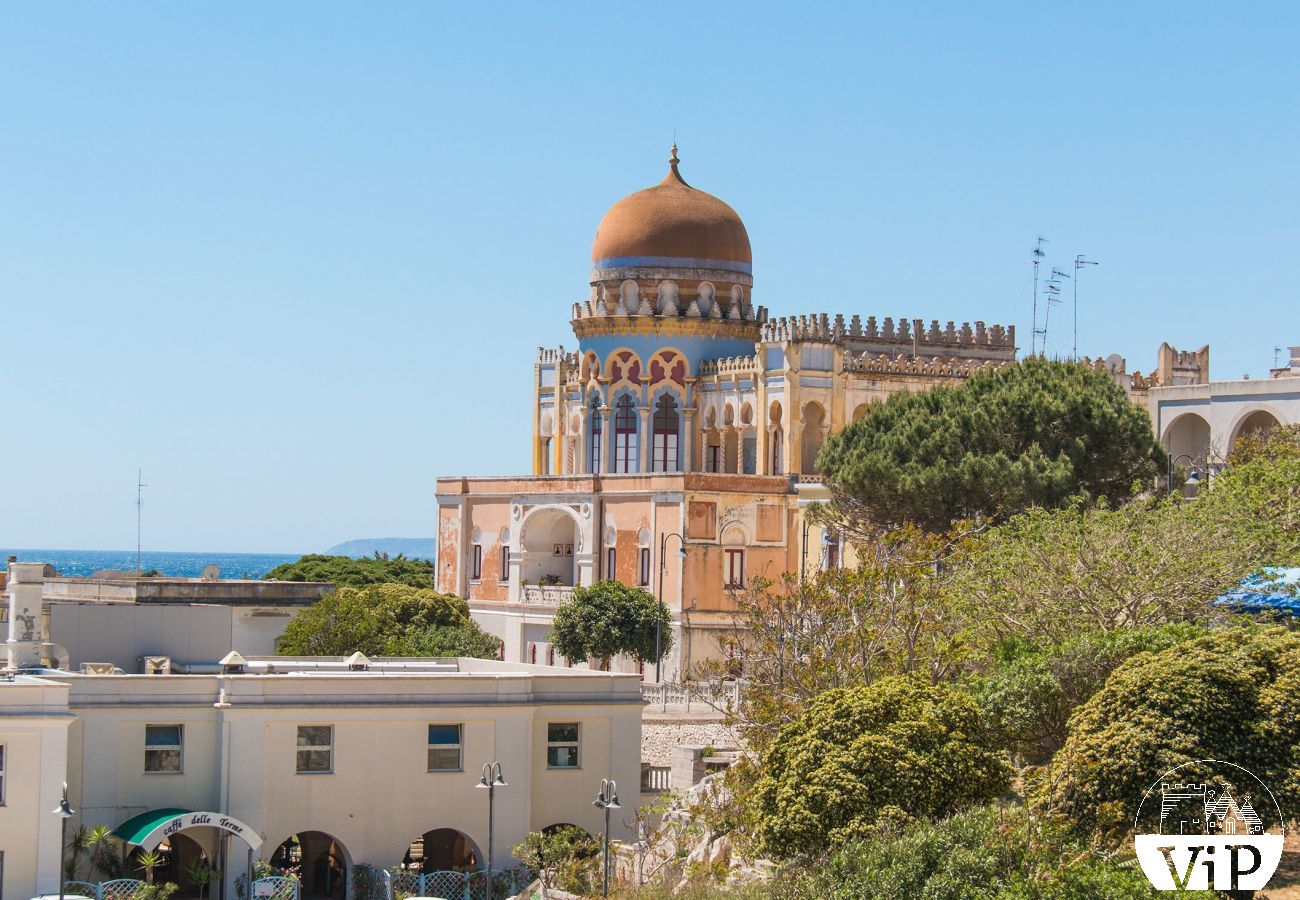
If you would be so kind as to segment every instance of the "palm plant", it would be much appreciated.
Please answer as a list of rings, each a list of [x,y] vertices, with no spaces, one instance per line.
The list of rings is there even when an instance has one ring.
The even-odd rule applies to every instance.
[[[78,880],[78,868],[82,857],[89,848],[89,837],[90,831],[83,825],[77,825],[69,836],[65,851],[63,866],[65,874],[70,880]]]
[[[136,866],[145,873],[145,879],[148,884],[153,885],[154,870],[164,865],[166,861],[164,855],[155,850],[138,853],[135,858]]]
[[[86,847],[90,854],[90,866],[89,871],[92,876],[97,872],[102,879],[116,878],[122,876],[122,862],[121,857],[114,843],[115,839],[112,830],[108,826],[101,824],[90,829],[85,836]]]

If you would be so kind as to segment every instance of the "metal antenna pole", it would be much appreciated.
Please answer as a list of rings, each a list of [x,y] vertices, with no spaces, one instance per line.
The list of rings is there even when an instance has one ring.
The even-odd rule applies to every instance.
[[[142,514],[142,487],[149,486],[142,482],[142,469],[139,468],[137,482],[137,574],[142,572],[141,558]]]
[[[1032,252],[1033,280],[1033,308],[1031,328],[1031,357],[1036,351],[1038,282],[1039,265],[1045,254],[1041,246],[1048,241],[1040,234],[1035,247]]]
[[[1072,357],[1073,361],[1078,361],[1078,305],[1077,301],[1078,295],[1079,270],[1084,265],[1100,265],[1095,261],[1087,260],[1083,254],[1078,254],[1075,259],[1074,264],[1073,295],[1073,344]]]

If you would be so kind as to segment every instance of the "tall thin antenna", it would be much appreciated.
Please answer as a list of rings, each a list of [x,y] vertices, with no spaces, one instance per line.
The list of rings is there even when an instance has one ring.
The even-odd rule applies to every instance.
[[[1031,357],[1036,351],[1036,336],[1038,333],[1037,318],[1038,281],[1039,267],[1040,263],[1045,256],[1045,252],[1041,247],[1048,240],[1040,234],[1037,238],[1036,245],[1032,252],[1031,258],[1033,269],[1033,318],[1031,326]]]
[[[1053,305],[1059,305],[1061,301],[1060,294],[1061,290],[1059,283],[1060,279],[1071,277],[1053,267],[1050,278],[1045,282],[1044,290],[1046,307],[1043,327],[1039,333],[1041,337],[1040,352],[1045,354],[1050,320],[1050,313]]]
[[[1079,271],[1082,266],[1090,265],[1097,266],[1100,262],[1088,260],[1083,254],[1078,254],[1074,261],[1073,298],[1073,338],[1072,361],[1078,361],[1078,293]]]
[[[143,487],[147,486],[142,480],[142,469],[138,469],[137,483],[137,574],[142,573],[141,557],[142,537],[142,491]]]
[[[1279,345],[1273,348],[1273,369],[1279,369],[1279,359],[1282,349]]]

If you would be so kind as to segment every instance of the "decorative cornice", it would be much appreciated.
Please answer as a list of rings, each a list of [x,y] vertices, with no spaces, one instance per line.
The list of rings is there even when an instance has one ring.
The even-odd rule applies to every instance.
[[[752,321],[695,317],[635,316],[606,315],[574,318],[571,323],[575,334],[580,340],[615,334],[630,334],[664,336],[691,336],[721,339],[743,339],[757,342],[760,326],[758,322]]]

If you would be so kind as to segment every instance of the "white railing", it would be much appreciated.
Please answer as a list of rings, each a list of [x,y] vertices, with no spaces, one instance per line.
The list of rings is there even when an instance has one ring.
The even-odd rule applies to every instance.
[[[523,585],[520,596],[523,603],[535,605],[556,606],[571,599],[574,587],[570,586],[548,585],[533,585]]]
[[[739,705],[741,684],[737,681],[726,681],[717,684],[695,682],[691,683],[656,683],[642,682],[641,689],[643,701],[667,711],[670,706],[691,712],[693,706],[697,712],[735,710]]]
[[[664,793],[670,789],[670,780],[671,766],[656,766],[646,763],[642,763],[641,782],[641,793]]]

